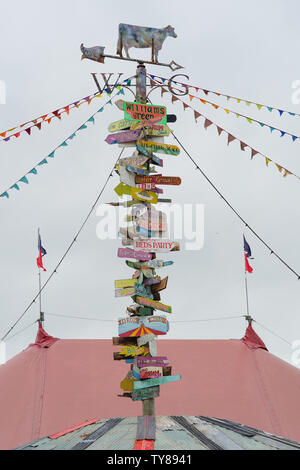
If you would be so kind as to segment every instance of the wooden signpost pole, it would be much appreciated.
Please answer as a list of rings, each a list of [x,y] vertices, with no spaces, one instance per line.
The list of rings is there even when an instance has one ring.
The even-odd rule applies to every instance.
[[[146,79],[146,68],[143,64],[139,64],[137,68],[136,83],[136,102],[141,103],[147,103]],[[155,398],[149,398],[142,401],[142,406],[143,416],[155,416]],[[147,211],[149,214],[149,207],[152,204],[147,204]],[[156,255],[154,254],[153,258]],[[149,162],[148,165],[149,168]]]

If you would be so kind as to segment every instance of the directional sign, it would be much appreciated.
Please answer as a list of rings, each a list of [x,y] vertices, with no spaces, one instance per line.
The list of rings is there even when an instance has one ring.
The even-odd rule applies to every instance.
[[[143,346],[140,347],[133,345],[129,346],[123,346],[119,352],[122,356],[128,357],[132,357],[144,355],[145,357],[148,353],[149,355],[149,350],[147,347]]]
[[[115,288],[133,287],[139,281],[136,279],[124,279],[122,280],[116,280],[115,283]]]
[[[147,175],[149,174],[149,170],[145,169],[146,168],[141,168],[137,166],[126,165],[126,170],[134,174],[135,176],[135,174],[143,176],[143,175]]]
[[[131,157],[129,157],[121,159],[118,161],[118,165],[124,166],[128,165],[133,166],[143,166],[149,159],[149,157],[144,155],[145,156],[138,155],[134,155]]]
[[[140,368],[151,366],[160,367],[164,367],[169,365],[170,363],[166,356],[156,356],[154,357],[140,357],[136,359],[137,365]]]
[[[154,293],[159,292],[165,289],[167,286],[168,281],[168,277],[162,279],[159,284],[156,284],[151,287],[152,292]]]
[[[162,384],[180,380],[181,379],[181,375],[179,374],[177,375],[169,376],[151,379],[143,380],[134,382],[134,390],[137,390]]]
[[[132,188],[129,186],[122,183],[121,184],[120,182],[118,186],[114,188],[114,190],[117,194],[120,197],[124,195],[131,195],[132,193]]]
[[[166,231],[168,230],[168,226],[166,222],[165,221],[153,220],[149,218],[145,217],[143,218],[139,218],[138,220],[138,224],[137,229],[139,229],[139,227],[143,227],[145,229],[151,229],[155,231]]]
[[[148,252],[145,252],[134,250],[127,248],[119,248],[118,251],[118,257],[123,258],[132,258],[137,259],[143,261],[147,261],[152,259],[152,254]]]
[[[150,184],[169,185],[180,185],[182,180],[178,177],[167,176],[163,176],[160,174],[157,175],[141,176],[139,175],[135,177],[135,182],[138,184]]]
[[[124,119],[125,120],[120,120],[112,123],[109,125],[108,130],[110,132],[114,132],[122,130],[127,129],[131,126],[132,122]]]
[[[132,188],[131,191],[132,197],[135,199],[148,202],[154,204],[155,204],[159,201],[158,200],[157,194],[154,193],[149,191],[143,190],[136,188]]]
[[[165,305],[160,302],[143,297],[137,296],[133,296],[134,300],[137,304],[142,305],[166,312],[167,313],[172,313],[172,307],[167,305]]]
[[[141,380],[146,379],[162,377],[163,375],[163,368],[161,367],[146,367],[141,369],[140,370],[140,378]]]
[[[115,289],[115,297],[122,297],[135,295],[135,291],[134,287],[127,287],[125,288],[121,288]]]
[[[134,286],[134,295],[136,295],[146,297],[152,299],[153,299],[153,295],[150,288],[142,284],[138,283],[137,282]]]
[[[177,146],[154,142],[152,141],[139,140],[139,145],[143,147],[147,150],[151,150],[155,151],[159,153],[163,153],[169,155],[175,155],[173,156],[179,155],[180,151],[180,150]]]
[[[169,323],[166,317],[154,315],[148,316],[134,316],[130,317],[122,318],[118,320],[118,335],[121,337],[137,337],[142,336],[148,334],[163,335],[167,333],[169,329]]]
[[[168,236],[168,231],[166,230],[161,230],[160,228],[157,230],[150,230],[150,229],[138,226],[137,227],[137,232],[138,236],[145,238],[160,238],[160,237],[164,238]]]
[[[147,240],[140,239],[142,240],[134,240],[134,248],[137,250],[142,250],[145,252],[164,252],[179,251],[180,247],[179,243],[174,241],[157,239],[157,240]]]
[[[144,123],[145,122],[132,122],[130,129],[133,130],[139,129],[143,129],[146,134],[146,135],[161,136],[168,136],[173,132],[168,126],[168,125]]]
[[[167,124],[167,112],[166,107],[147,104],[138,103],[134,102],[124,102],[124,118],[128,120],[135,120],[149,122],[153,122],[163,124]]]
[[[127,130],[129,131],[117,132],[119,133],[110,134],[106,137],[105,141],[109,144],[132,142],[137,141],[140,136],[142,131],[140,130]]]
[[[159,397],[159,386],[153,386],[155,387],[144,388],[146,389],[135,390],[132,392],[131,397],[133,401],[144,400],[149,399],[153,399]]]

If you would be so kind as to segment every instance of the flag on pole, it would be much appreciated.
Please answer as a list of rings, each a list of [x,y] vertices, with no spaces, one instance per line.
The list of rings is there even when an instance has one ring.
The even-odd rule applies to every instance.
[[[43,265],[43,262],[42,257],[47,254],[46,250],[43,247],[41,241],[40,233],[38,233],[38,245],[39,255],[37,259],[37,264],[38,268],[42,268],[45,272],[46,270]]]
[[[251,273],[253,272],[253,268],[251,267],[249,263],[248,258],[251,258],[251,249],[245,238],[245,236],[243,236],[244,243],[244,247],[245,265],[245,271]]]

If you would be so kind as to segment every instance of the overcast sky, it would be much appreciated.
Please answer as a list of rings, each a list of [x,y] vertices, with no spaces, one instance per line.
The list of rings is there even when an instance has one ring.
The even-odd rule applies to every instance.
[[[300,106],[291,103],[292,81],[299,79],[299,24],[300,4],[295,0],[232,0],[149,2],[115,0],[112,4],[98,0],[69,0],[45,2],[30,0],[10,3],[0,0],[0,80],[6,81],[7,103],[0,106],[0,131],[45,114],[96,91],[90,72],[123,72],[125,77],[135,74],[135,64],[107,59],[105,65],[81,60],[80,44],[105,46],[107,54],[115,54],[118,36],[118,23],[125,23],[162,28],[171,23],[179,38],[167,38],[159,57],[162,62],[176,61],[184,66],[191,84],[208,89],[300,113]],[[105,181],[118,154],[118,146],[108,146],[104,141],[109,123],[122,118],[122,113],[114,106],[107,106],[104,112],[97,115],[95,125],[80,133],[67,148],[60,149],[53,160],[17,192],[11,192],[10,200],[0,199],[1,222],[0,239],[0,287],[1,309],[0,331],[1,337],[24,310],[37,292],[37,228],[41,227],[42,241],[48,253],[44,260],[47,271],[42,277],[45,281],[70,243]],[[164,193],[178,203],[205,204],[205,237],[203,250],[182,252],[162,257],[174,260],[174,265],[164,269],[163,274],[169,274],[169,286],[161,295],[162,301],[173,308],[169,338],[225,339],[243,337],[246,324],[244,318],[194,323],[189,320],[245,315],[244,264],[242,243],[243,225],[201,176],[183,152],[177,157],[165,157],[164,174],[182,177],[182,186],[166,188]],[[250,160],[249,149],[242,154],[236,141],[227,148],[225,135],[219,137],[215,128],[203,129],[203,119],[196,125],[191,111],[184,111],[179,103],[171,104],[170,97],[154,92],[151,97],[154,103],[167,106],[169,113],[177,114],[177,123],[171,126],[201,167],[247,221],[296,271],[300,272],[299,233],[299,180],[291,176],[283,179],[275,167],[266,168],[261,156]],[[116,254],[120,241],[101,241],[96,237],[97,215],[93,214],[77,242],[43,294],[43,309],[46,315],[45,328],[49,334],[62,338],[108,338],[117,335],[117,318],[123,315],[131,299],[114,299],[114,280],[131,277],[132,272]],[[245,230],[246,237],[252,249],[254,273],[249,278],[250,311],[254,319],[290,342],[300,339],[299,282],[253,235]],[[0,142],[1,167],[0,176],[0,193],[14,183],[66,138],[107,100],[103,97],[52,123],[8,143]],[[277,133],[210,108],[195,100],[191,104],[215,122],[300,176],[300,141],[293,142]],[[261,120],[300,136],[300,118],[280,115],[210,95],[211,101]],[[259,325],[254,326],[272,353],[290,362],[293,349]],[[35,339],[36,330],[34,326],[7,342],[7,357],[13,357]],[[28,311],[13,333],[25,327],[38,318],[37,304]],[[113,189],[119,182],[115,175],[110,181],[101,202],[117,200]],[[104,322],[58,318],[47,313],[111,320]],[[168,77],[173,75],[169,69],[150,65],[147,72]],[[132,49],[131,56],[149,58],[151,52]],[[171,136],[167,141],[175,144]]]

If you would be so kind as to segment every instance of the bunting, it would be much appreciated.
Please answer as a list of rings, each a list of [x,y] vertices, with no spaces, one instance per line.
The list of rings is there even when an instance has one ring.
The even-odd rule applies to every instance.
[[[285,114],[292,116],[300,116],[300,114],[281,109],[276,107],[258,103],[248,100],[221,93],[214,91],[209,90],[196,86],[169,79],[164,78],[156,75],[147,74],[150,80],[154,81],[158,79],[161,81],[160,84],[164,84],[167,81],[180,85],[188,90],[193,88],[197,92],[202,91],[206,96],[210,93],[220,97],[225,97],[229,101],[230,99],[238,103],[243,103],[248,106],[253,105],[260,111],[263,107],[264,108],[271,112],[275,111],[279,113],[280,117]]]
[[[1,194],[0,193],[0,198],[9,198],[12,190],[20,191],[20,183],[29,184],[28,176],[32,174],[37,176],[39,167],[40,167],[49,163],[48,159],[53,159],[56,153],[59,148],[67,147],[70,141],[76,137],[78,132],[80,132],[88,128],[88,123],[95,124],[95,117],[97,113],[103,112],[105,106],[112,103],[110,99],[99,109],[86,121],[79,127],[66,139],[53,150],[22,177]],[[124,93],[122,88],[114,95],[117,96]]]
[[[14,137],[19,138],[21,133],[27,133],[30,137],[33,128],[38,128],[36,129],[41,130],[43,124],[50,124],[54,118],[61,120],[62,114],[66,113],[69,117],[70,110],[77,108],[78,110],[81,105],[86,103],[89,105],[96,98],[100,98],[103,96],[98,92],[91,95],[85,97],[81,99],[43,115],[39,117],[26,122],[8,130],[0,132],[0,141],[8,142]],[[128,83],[128,79],[115,86],[121,93],[119,94],[125,94],[121,84]],[[112,96],[107,88],[103,91],[109,96]],[[24,129],[23,128],[29,124],[32,124]],[[14,133],[12,132],[17,131]]]
[[[280,133],[280,137],[288,136],[291,137],[293,143],[294,142],[300,139],[300,136],[296,136],[288,132],[278,128],[271,126],[264,122],[255,119],[245,115],[224,107],[220,105],[215,104],[210,101],[202,99],[197,96],[188,93],[189,98],[191,103],[194,98],[198,100],[203,104],[212,106],[215,109],[219,109],[225,111],[227,115],[231,114],[234,115],[238,118],[240,117],[246,120],[249,124],[256,123],[261,127],[265,127],[270,129],[271,135],[274,131],[278,131]],[[172,94],[172,104],[179,99]],[[162,88],[161,95],[170,90]],[[174,90],[181,91],[178,89],[173,87]],[[185,108],[189,106],[185,102]],[[251,102],[246,102],[249,103]]]
[[[219,137],[224,132],[227,136],[227,145],[234,141],[240,142],[240,147],[241,151],[245,151],[248,147],[250,150],[251,161],[256,155],[263,157],[265,159],[265,163],[267,168],[271,162],[277,167],[278,171],[282,174],[284,178],[291,174],[293,176],[300,180],[300,177],[277,163],[261,152],[255,149],[251,146],[230,133],[223,128],[218,125],[210,120],[205,116],[201,113],[196,110],[190,105],[183,101],[182,99],[178,98],[183,105],[183,109],[189,108],[193,111],[196,124],[198,118],[201,117],[204,119],[204,128],[206,129],[210,126],[214,125],[217,129]],[[170,91],[166,89],[163,90],[171,95]]]

